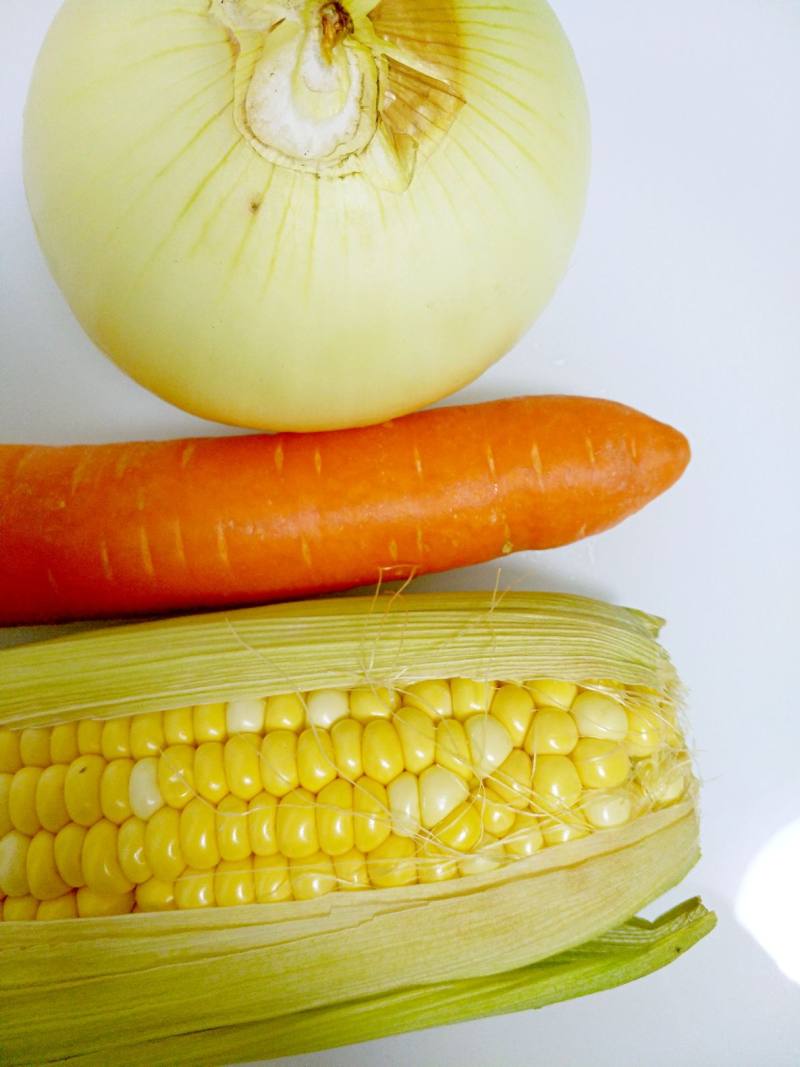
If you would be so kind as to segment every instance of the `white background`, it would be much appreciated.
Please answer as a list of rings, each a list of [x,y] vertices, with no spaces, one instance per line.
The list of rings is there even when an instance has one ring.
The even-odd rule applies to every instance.
[[[673,0],[668,4],[642,4],[639,0],[559,1],[555,4],[582,64],[593,114],[594,166],[587,218],[571,270],[548,311],[515,351],[458,398],[476,400],[526,392],[584,393],[623,401],[680,427],[691,439],[695,458],[680,485],[623,526],[567,550],[511,558],[501,582],[599,595],[668,617],[665,639],[688,686],[697,762],[703,781],[704,859],[664,905],[698,892],[719,915],[718,930],[674,966],[628,987],[544,1010],[411,1035],[283,1062],[321,1067],[429,1066],[508,1067],[592,1065],[596,1067],[782,1067],[800,1063],[800,992],[742,927],[733,912],[743,878],[764,843],[800,816],[800,687],[797,681],[798,629],[800,289],[800,2],[787,0]],[[0,440],[72,442],[221,432],[162,403],[122,376],[84,337],[58,292],[38,251],[23,196],[19,146],[25,90],[35,55],[58,0],[6,5],[0,57],[0,161]],[[795,845],[757,909],[763,920],[778,916],[777,891],[790,888],[796,902],[785,927],[779,935],[785,958],[800,982],[800,846]],[[494,585],[496,569],[490,565],[420,583],[426,587]]]

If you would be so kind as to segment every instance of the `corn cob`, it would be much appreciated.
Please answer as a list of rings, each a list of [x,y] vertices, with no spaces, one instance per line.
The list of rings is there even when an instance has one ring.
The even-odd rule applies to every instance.
[[[0,652],[0,944],[12,952],[0,992],[14,1008],[0,1043],[30,1055],[30,1025],[41,1038],[41,1053],[102,1056],[102,1029],[125,1002],[128,1042],[146,1041],[151,1008],[129,1009],[138,970],[162,966],[164,949],[189,975],[192,995],[172,1017],[170,1063],[192,1053],[185,1031],[223,1025],[253,1034],[248,1054],[266,1054],[278,1020],[331,1002],[321,959],[336,960],[341,1000],[391,994],[402,985],[471,979],[531,964],[602,934],[681,877],[697,858],[695,787],[678,718],[679,688],[672,666],[655,639],[657,619],[577,598],[515,593],[500,599],[463,595],[291,605],[109,630]],[[295,971],[279,993],[239,995],[219,1019],[221,978],[245,953],[251,979]],[[69,1024],[64,982],[88,982],[99,968],[118,989],[94,988],[83,1031]],[[48,1020],[34,1023],[34,979],[50,975]],[[98,937],[113,952],[101,963],[92,949]],[[374,973],[388,951],[393,960],[384,979]],[[431,939],[442,942],[442,960],[431,961]]]

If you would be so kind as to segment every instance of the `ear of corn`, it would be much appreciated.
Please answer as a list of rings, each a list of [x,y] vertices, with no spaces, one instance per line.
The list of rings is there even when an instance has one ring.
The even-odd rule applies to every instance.
[[[147,624],[70,637],[0,653],[0,892],[5,921],[0,923],[1,1044],[12,1062],[58,1057],[93,1063],[123,1047],[137,1048],[153,1062],[196,1062],[201,1032],[213,1030],[219,1059],[288,1053],[463,1017],[454,985],[486,983],[488,1011],[546,1002],[547,971],[529,969],[562,953],[560,999],[657,967],[666,930],[629,940],[622,955],[603,941],[589,980],[585,957],[562,954],[604,934],[684,876],[698,856],[695,796],[677,716],[679,686],[652,617],[578,598],[525,593],[318,602]],[[681,928],[701,936],[709,924],[696,910]],[[417,985],[433,992],[423,1011],[412,993]],[[501,977],[527,968],[522,984]]]

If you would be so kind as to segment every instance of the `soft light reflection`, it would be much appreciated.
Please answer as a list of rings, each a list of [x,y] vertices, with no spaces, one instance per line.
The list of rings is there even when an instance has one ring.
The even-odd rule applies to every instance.
[[[736,916],[787,977],[800,984],[800,856],[800,818],[775,834],[757,854],[745,873],[735,905]]]

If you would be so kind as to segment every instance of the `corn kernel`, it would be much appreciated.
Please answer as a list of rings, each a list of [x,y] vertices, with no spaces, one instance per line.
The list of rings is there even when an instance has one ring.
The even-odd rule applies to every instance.
[[[368,875],[373,886],[383,888],[403,886],[414,884],[417,880],[417,870],[414,841],[408,837],[391,834],[381,844],[367,854],[366,859]]]
[[[473,770],[478,777],[482,779],[490,775],[503,764],[513,749],[511,738],[503,725],[491,715],[475,715],[466,721],[465,727],[469,745]]]
[[[331,858],[322,851],[318,851],[309,857],[289,860],[289,874],[293,898],[297,900],[307,900],[317,898],[333,891],[336,887],[336,878]]]
[[[78,888],[84,885],[82,862],[82,851],[87,831],[86,827],[70,822],[56,834],[54,845],[54,857],[59,874],[66,884],[74,888]]]
[[[443,848],[454,849],[460,852],[470,851],[478,842],[483,832],[481,805],[475,798],[471,798],[458,806],[445,818],[434,827],[432,831],[437,843]]]
[[[297,758],[297,734],[286,730],[276,730],[266,735],[262,742],[260,757],[260,767],[264,788],[277,797],[285,796],[299,785]]]
[[[504,862],[504,853],[503,846],[493,835],[484,833],[472,853],[464,856],[458,863],[459,873],[463,876],[478,875],[488,873],[500,867]]]
[[[678,800],[686,791],[688,784],[688,777],[684,764],[687,759],[685,755],[680,760],[671,753],[664,759],[652,758],[642,762],[637,768],[637,777],[640,782],[645,796],[653,807],[663,807]]]
[[[393,711],[399,706],[399,696],[395,691],[382,687],[357,687],[350,692],[349,699],[351,717],[363,724],[374,718],[391,718]]]
[[[514,749],[503,763],[485,782],[490,783],[493,790],[506,805],[514,808],[525,809],[529,804],[532,797],[532,763],[530,757],[520,749]]]
[[[193,745],[195,740],[193,723],[194,711],[192,707],[183,707],[165,711],[163,715],[163,725],[165,741],[168,746],[177,745]]]
[[[416,838],[420,828],[420,812],[418,782],[417,777],[409,772],[404,772],[391,782],[387,790],[393,833],[398,836]]]
[[[265,709],[265,699],[244,699],[227,702],[226,711],[226,724],[229,737],[237,733],[258,734],[264,731]]]
[[[485,832],[497,838],[505,836],[511,829],[514,824],[517,811],[506,803],[492,790],[487,788],[481,798],[481,811],[483,828]]]
[[[551,817],[542,820],[541,827],[544,845],[549,847],[567,843],[585,837],[589,832],[589,828],[584,821],[574,818],[568,819]]]
[[[276,830],[279,849],[289,859],[302,859],[318,851],[319,847],[315,815],[315,798],[311,793],[303,789],[295,789],[282,798],[278,806]]]
[[[437,883],[453,879],[458,875],[458,861],[451,852],[443,849],[431,842],[426,841],[420,848],[417,858],[417,874],[419,882],[427,884]]]
[[[164,802],[158,783],[158,759],[154,757],[149,757],[135,762],[131,772],[129,785],[130,793],[130,804],[133,814],[146,821],[163,806]]]
[[[235,861],[221,861],[217,866],[214,878],[214,893],[217,905],[222,906],[233,906],[253,903],[255,899],[255,892],[252,857],[243,860]]]
[[[440,720],[436,726],[436,740],[435,761],[441,767],[453,772],[466,782],[470,782],[473,777],[473,765],[468,738],[465,725],[453,718]]]
[[[130,739],[130,717],[121,717],[105,721],[102,726],[101,741],[101,754],[108,761],[121,758],[127,758],[131,756]]]
[[[187,744],[173,744],[166,747],[158,759],[157,775],[159,791],[165,803],[171,807],[181,810],[195,797],[194,778],[195,747]]]
[[[436,724],[429,715],[417,708],[409,707],[402,707],[395,713],[393,721],[400,740],[404,764],[407,770],[417,775],[434,763],[436,748]]]
[[[355,784],[353,797],[354,819],[354,834],[355,846],[361,853],[367,853],[380,845],[388,836],[391,831],[391,818],[388,805],[388,797],[386,789],[382,784],[366,776],[362,776]]]
[[[362,744],[362,757],[365,774],[386,786],[404,770],[402,747],[397,731],[392,723],[383,719],[375,719],[368,722],[364,729]]]
[[[180,814],[176,809],[165,806],[155,813],[146,824],[145,835],[145,856],[156,880],[172,882],[182,873],[186,866],[180,843]]]
[[[149,757],[157,757],[166,745],[163,727],[163,715],[159,712],[134,715],[131,720],[129,739],[131,754],[137,760]]]
[[[444,680],[429,680],[413,684],[404,692],[403,702],[409,706],[418,708],[428,714],[435,720],[452,716],[452,700],[450,688],[448,682]]]
[[[32,837],[41,827],[36,808],[35,800],[37,788],[42,774],[42,768],[30,766],[24,766],[15,773],[9,792],[8,813],[13,826],[22,833]]]
[[[602,788],[613,789],[625,782],[630,770],[630,760],[623,746],[615,741],[584,737],[580,739],[571,757],[583,785],[589,788]]]
[[[98,893],[86,887],[80,887],[76,895],[76,904],[78,916],[83,918],[96,917],[108,917],[130,913],[134,904],[134,894],[131,892],[120,895]]]
[[[260,768],[260,749],[262,740],[259,735],[252,733],[241,733],[229,737],[224,747],[224,770],[229,789],[233,795],[248,802],[262,790],[263,786]]]
[[[222,860],[233,861],[242,860],[251,855],[248,821],[248,810],[247,803],[239,797],[231,795],[222,800],[217,807],[216,814],[217,843]]]
[[[19,732],[4,728],[0,728],[0,773],[15,774],[22,766],[19,742]]]
[[[528,731],[534,712],[534,704],[532,696],[524,687],[508,684],[500,687],[495,693],[491,706],[491,715],[505,727],[515,747],[521,747]]]
[[[229,788],[225,774],[224,755],[224,745],[219,742],[206,742],[201,744],[196,748],[194,756],[194,787],[198,795],[215,805],[228,794]]]
[[[278,852],[276,822],[277,824],[277,800],[275,796],[262,791],[248,803],[248,832],[252,851],[257,856],[272,856]]]
[[[578,686],[572,683],[553,679],[535,679],[525,683],[537,707],[554,707],[563,710],[569,710],[578,692]]]
[[[145,836],[147,823],[135,816],[133,816],[120,826],[117,835],[117,856],[122,873],[129,882],[135,885],[142,884],[152,878],[153,874],[146,857],[145,848]]]
[[[4,909],[3,913],[4,921],[29,921],[35,919],[39,906],[39,902],[33,895],[23,895],[25,896],[9,897],[4,903]]]
[[[491,704],[494,691],[494,684],[490,682],[459,678],[454,678],[450,683],[453,717],[462,722],[474,714],[487,712]]]
[[[578,740],[578,730],[575,720],[570,713],[556,708],[541,707],[534,715],[524,743],[525,751],[531,755],[568,755],[574,748]]]
[[[118,858],[118,827],[104,818],[92,826],[87,832],[82,848],[81,861],[85,883],[88,888],[100,894],[122,895],[133,889],[133,882],[125,876]]]
[[[575,766],[569,757],[561,755],[544,755],[537,757],[533,767],[533,805],[550,811],[568,808],[576,803],[581,793],[581,780]]]
[[[431,828],[449,815],[466,799],[469,791],[464,779],[445,768],[435,765],[422,772],[419,778],[420,812],[422,825],[427,829]]]
[[[210,871],[200,871],[187,868],[173,886],[176,906],[179,910],[209,907],[215,905],[214,890],[214,873]]]
[[[628,732],[625,739],[625,746],[630,756],[640,758],[649,757],[659,750],[664,744],[665,727],[656,710],[643,704],[628,707]]]
[[[571,714],[574,718],[581,737],[585,737],[613,741],[623,741],[628,733],[628,718],[624,707],[614,699],[602,693],[586,691],[577,696],[571,708]]]
[[[279,852],[274,855],[266,856],[256,855],[253,860],[253,873],[255,898],[259,902],[278,902],[292,899],[292,890],[289,875],[288,859]]]
[[[333,724],[349,715],[349,704],[347,691],[328,689],[309,692],[306,698],[306,720],[308,727],[330,730]]]
[[[196,869],[207,870],[215,867],[220,859],[216,826],[217,818],[215,808],[203,799],[198,797],[193,799],[181,812],[180,823],[180,836],[181,850],[187,866]]]
[[[330,734],[333,745],[334,759],[338,773],[352,783],[363,774],[362,749],[363,726],[351,717],[337,721],[332,728]]]
[[[341,779],[336,779],[324,787],[318,794],[316,814],[318,838],[320,849],[329,856],[340,855],[352,850],[354,842],[353,811],[353,787],[347,782]]]
[[[98,720],[85,719],[79,721],[77,725],[77,742],[79,755],[100,755],[102,751],[102,738],[103,722]]]
[[[580,809],[587,821],[594,827],[599,829],[616,827],[625,824],[630,820],[632,808],[631,799],[627,793],[621,792],[585,793],[581,801]]]
[[[26,858],[26,869],[29,892],[39,901],[53,899],[68,892],[69,887],[59,875],[54,856],[54,835],[45,830],[41,830],[31,839]]]
[[[10,815],[9,804],[10,792],[13,779],[13,775],[9,773],[0,773],[0,839],[14,827]],[[37,811],[41,822],[41,812],[37,801]]]
[[[65,801],[65,783],[68,767],[63,764],[52,764],[43,770],[36,788],[35,804],[38,817],[42,827],[52,833],[56,833],[70,821]],[[0,797],[0,834],[2,834],[2,800]]]
[[[177,904],[175,898],[175,887],[173,882],[165,881],[155,878],[151,878],[147,882],[137,885],[135,891],[135,899],[136,909],[141,912],[166,911],[176,910]]]
[[[266,701],[264,727],[266,731],[285,730],[298,732],[305,726],[305,709],[303,701],[299,693],[293,693],[267,697]]]
[[[51,732],[49,728],[26,728],[21,731],[19,750],[23,765],[44,768],[50,764],[50,740]]]
[[[50,748],[51,762],[57,764],[69,764],[80,755],[78,743],[78,723],[74,721],[63,724],[58,724],[53,727],[50,739]]]
[[[52,921],[78,917],[76,893],[69,892],[54,899],[39,902],[36,914],[36,919],[42,921]]]
[[[517,858],[526,858],[534,854],[543,847],[544,841],[540,822],[534,814],[526,812],[518,812],[513,825],[510,831],[503,840],[504,849],[508,855]]]
[[[134,764],[131,759],[123,758],[117,758],[110,761],[106,766],[103,772],[100,783],[100,805],[103,816],[119,826],[131,816],[132,810],[130,804],[130,780]]]
[[[193,708],[193,724],[194,740],[197,745],[209,742],[223,742],[227,736],[227,723],[226,706],[223,702],[214,704],[198,705]]]
[[[349,891],[370,888],[370,883],[366,863],[366,857],[356,849],[352,849],[342,855],[333,857],[334,870],[336,877],[338,889]]]
[[[330,735],[326,729],[310,728],[301,732],[297,741],[297,767],[300,786],[312,793],[316,793],[337,777],[333,746]]]

